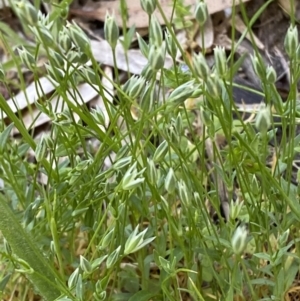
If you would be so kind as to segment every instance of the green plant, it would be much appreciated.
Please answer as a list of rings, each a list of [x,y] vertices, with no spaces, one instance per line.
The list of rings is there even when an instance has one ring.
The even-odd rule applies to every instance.
[[[51,119],[51,131],[36,140],[28,132],[19,116],[15,115],[4,98],[0,94],[0,108],[13,123],[7,126],[1,123],[0,146],[0,176],[3,182],[3,193],[0,197],[0,227],[3,237],[0,250],[0,291],[10,294],[12,283],[20,278],[19,291],[26,298],[30,285],[23,277],[28,278],[41,296],[47,300],[183,300],[188,296],[194,300],[233,300],[234,296],[249,296],[249,300],[269,297],[276,300],[282,300],[298,272],[299,258],[299,217],[298,188],[291,182],[293,157],[299,149],[299,138],[296,134],[297,99],[296,86],[299,76],[299,43],[294,25],[288,30],[286,46],[291,62],[291,91],[287,102],[283,103],[274,85],[276,75],[271,67],[266,69],[258,52],[252,58],[254,68],[261,81],[267,105],[259,112],[254,123],[245,123],[236,108],[232,91],[234,71],[239,65],[218,46],[214,52],[215,66],[212,70],[201,53],[192,58],[192,64],[186,59],[168,19],[166,40],[157,20],[150,16],[155,6],[153,1],[146,0],[143,7],[149,14],[150,44],[138,36],[139,47],[149,62],[139,77],[133,76],[126,83],[114,82],[117,98],[114,103],[107,101],[98,74],[105,76],[92,54],[89,40],[78,25],[66,23],[63,18],[68,7],[68,0],[54,6],[50,16],[41,15],[27,0],[13,5],[27,33],[35,38],[34,46],[25,44],[19,48],[19,57],[10,49],[12,60],[22,79],[21,62],[33,73],[38,88],[41,72],[57,85],[54,93],[45,102],[43,94],[35,106]],[[82,81],[91,84],[102,97],[110,123],[106,125],[104,112],[99,108],[88,110],[77,88]],[[107,16],[105,34],[116,60],[116,49],[119,33],[113,16]],[[182,52],[189,70],[175,66],[167,70],[162,67],[166,56],[170,54],[175,64],[177,51]],[[272,112],[269,107],[273,101],[284,135],[278,142]],[[275,139],[274,151],[279,158],[273,170],[265,163],[270,154],[268,143]],[[203,23],[208,16],[203,2],[197,9],[197,18]],[[63,111],[58,113],[50,102],[56,96],[64,102]],[[36,61],[43,54],[48,60],[44,71],[36,65]],[[12,65],[7,64],[1,67],[1,80],[10,89],[4,74]],[[135,28],[128,31],[123,45],[127,51]],[[18,129],[22,139],[16,141],[9,138],[14,126]],[[217,142],[217,134],[225,137],[227,144],[222,150]],[[35,153],[36,162],[30,163],[27,158],[30,147]],[[214,223],[210,213],[211,206],[219,218],[219,224]],[[2,34],[4,42],[11,49],[8,37]],[[95,148],[89,143],[93,138],[100,146]],[[186,14],[181,4],[174,8]],[[247,16],[242,4],[241,9],[245,21]],[[238,199],[233,201],[234,193],[238,193]],[[220,202],[226,219],[221,215]],[[115,73],[118,78],[118,70],[115,64]],[[263,8],[252,18],[257,18]],[[198,121],[200,128],[193,127]],[[158,10],[163,13],[157,1]],[[234,112],[239,118],[233,119]]]

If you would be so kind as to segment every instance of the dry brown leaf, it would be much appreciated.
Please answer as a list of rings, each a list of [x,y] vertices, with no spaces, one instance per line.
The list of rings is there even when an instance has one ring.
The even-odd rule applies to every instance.
[[[234,20],[235,21],[231,20],[231,24],[235,26],[236,30],[242,34],[246,31],[247,31],[246,37],[251,43],[251,38],[247,27],[244,23],[240,16],[236,15],[235,14]],[[254,33],[252,33],[253,38],[256,45],[260,50],[264,50],[265,48],[264,44],[258,39]],[[235,24],[232,24],[233,23]]]
[[[15,113],[24,109],[31,105],[41,97],[54,91],[56,85],[54,81],[50,81],[48,78],[44,77],[39,79],[39,83],[33,83],[28,86],[24,92],[22,91],[14,97],[8,100],[8,104],[13,112]],[[139,50],[130,50],[127,52],[128,60],[128,66],[126,60],[125,53],[122,46],[118,45],[116,48],[116,60],[118,69],[125,71],[128,71],[133,74],[140,74],[147,63],[147,59],[142,54]],[[100,41],[91,41],[91,47],[95,58],[98,62],[108,66],[114,66],[112,51],[108,43],[104,40]],[[84,91],[84,98],[87,102],[91,100],[96,96],[95,91],[91,86],[89,90],[86,83],[85,85],[80,86],[79,94]],[[165,63],[165,67],[170,68],[173,63],[171,57],[166,57]],[[31,124],[33,117],[24,117],[27,118],[26,124]],[[39,125],[45,122],[45,116],[41,115],[42,116],[39,122]],[[6,113],[2,112],[2,116],[6,117]],[[36,112],[32,115],[38,114]],[[89,96],[87,91],[89,91]]]
[[[0,9],[7,7],[10,7],[10,5],[9,1],[5,0],[1,0],[0,3]]]
[[[29,85],[23,93],[23,91],[19,93],[14,97],[8,100],[7,103],[10,107],[13,112],[15,113],[26,108],[30,105],[37,101],[40,97],[45,95],[51,92],[55,89],[54,83],[49,80],[48,78],[44,77],[40,79],[39,78],[39,83],[34,83],[34,82]],[[4,119],[7,115],[5,113],[0,111]]]
[[[289,18],[290,15],[291,17],[292,12],[293,12],[295,16],[298,21],[300,20],[300,5],[299,1],[291,2],[290,0],[278,0],[278,3],[279,5]],[[292,4],[293,2],[293,10],[292,8]]]
[[[117,68],[124,71],[128,71],[133,74],[140,74],[143,69],[147,63],[147,59],[143,55],[140,50],[131,49],[127,51],[128,65],[127,64],[125,53],[122,45],[118,44],[116,48]],[[96,60],[101,63],[108,66],[114,66],[113,56],[111,48],[106,40],[100,41],[91,41],[91,46],[93,54]],[[170,68],[173,64],[171,57],[166,56],[165,63],[165,68]]]
[[[71,9],[70,12],[77,16],[86,17],[92,18],[101,21],[105,22],[106,13],[115,14],[116,21],[119,27],[122,27],[122,17],[119,12],[120,4],[119,0],[111,1],[93,2],[86,6],[80,9],[78,8]],[[134,25],[138,28],[143,28],[148,27],[148,16],[142,9],[140,5],[140,1],[127,0],[128,17],[127,26],[130,27]],[[208,7],[209,15],[225,9],[232,7],[233,3],[238,4],[241,2],[248,2],[249,0],[234,1],[232,0],[207,0],[206,2]],[[165,15],[167,19],[170,20],[173,13],[173,0],[160,0],[160,4]],[[193,12],[198,2],[197,0],[185,0],[184,3],[187,6],[191,6],[190,8],[191,12]],[[155,14],[161,24],[164,24],[164,21],[160,13],[156,10]]]
[[[278,0],[278,3],[279,5],[286,14],[290,16],[293,10],[294,13],[295,11],[295,4],[293,1],[293,6],[294,6],[292,10],[292,4],[290,0]]]
[[[80,105],[88,102],[98,95],[98,88],[85,83],[78,86],[76,91],[67,92],[68,97],[69,101],[75,104],[81,101]],[[45,123],[50,121],[50,117],[44,113],[41,113],[37,108],[33,108],[32,113],[29,112],[24,115],[23,120],[25,127],[28,129],[33,126],[33,121],[35,128]],[[62,112],[65,107],[66,109],[66,103],[59,96],[55,96],[51,101],[52,108],[55,108],[55,112],[58,113]],[[12,134],[18,133],[18,129],[14,128]],[[75,101],[76,98],[76,103]]]

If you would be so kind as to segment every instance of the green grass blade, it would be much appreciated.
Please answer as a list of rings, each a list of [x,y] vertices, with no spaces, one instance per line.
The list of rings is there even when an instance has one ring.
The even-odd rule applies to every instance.
[[[0,210],[1,214],[0,223],[0,229],[3,235],[9,244],[14,254],[29,265],[33,269],[33,273],[28,275],[28,277],[38,291],[40,295],[44,297],[48,301],[54,300],[60,296],[59,286],[63,287],[64,285],[54,270],[43,256],[35,244],[32,237],[22,227],[8,205],[6,200],[3,195],[0,195]]]

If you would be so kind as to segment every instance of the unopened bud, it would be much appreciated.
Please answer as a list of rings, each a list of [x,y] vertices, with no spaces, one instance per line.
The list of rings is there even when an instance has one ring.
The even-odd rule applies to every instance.
[[[274,70],[273,66],[268,66],[266,72],[266,79],[269,84],[274,84],[276,81],[277,77],[275,69]]]
[[[194,86],[193,81],[189,81],[184,84],[181,85],[174,90],[172,92],[169,97],[167,101],[170,103],[177,104],[175,105],[183,103],[185,100],[192,96],[192,95],[194,91]]]
[[[64,80],[65,76],[65,72],[61,69],[54,66],[53,68],[51,65],[47,64],[45,66],[47,71],[51,78],[53,78],[55,81],[60,82]]]
[[[84,53],[80,52],[80,50],[76,49],[78,50],[69,50],[67,54],[67,59],[69,63],[77,64],[77,63],[81,64],[85,64],[89,59],[87,55]]]
[[[149,63],[149,61],[144,67],[141,72],[141,76],[142,76],[148,81],[149,81],[155,77],[156,73],[156,71],[152,69]]]
[[[128,94],[128,96],[132,98],[132,99],[136,99],[139,96],[145,85],[145,79],[142,77],[132,76],[125,85],[125,87],[124,92]]]
[[[143,111],[146,112],[150,112],[152,109],[157,97],[156,91],[154,86],[150,84],[147,84],[144,90],[140,100],[140,105]]]
[[[251,56],[252,63],[256,74],[258,75],[261,80],[265,79],[266,75],[266,69],[264,65],[261,57],[253,56]]]
[[[93,117],[96,123],[100,125],[105,125],[106,123],[106,119],[102,109],[98,106],[97,105],[95,109],[91,109],[91,114]]]
[[[269,106],[267,106],[263,103],[262,103],[256,117],[255,124],[256,127],[259,132],[263,134],[266,134],[267,131],[271,125],[271,111]]]
[[[165,43],[163,43],[161,47],[158,47],[154,45],[151,46],[149,53],[149,62],[153,70],[158,70],[162,68],[163,68],[165,59]]]
[[[253,177],[252,177],[250,185],[251,191],[254,196],[258,196],[261,192],[259,191],[261,190],[260,187],[259,182],[258,184],[257,178],[254,174]]]
[[[156,0],[140,0],[140,3],[142,8],[149,16],[152,15],[152,14],[156,8]]]
[[[115,49],[118,41],[119,35],[119,29],[116,22],[115,17],[110,15],[107,12],[106,16],[104,28],[105,38],[110,45],[113,50]]]
[[[50,32],[47,27],[43,26],[38,26],[40,27],[31,27],[31,29],[34,34],[37,41],[38,42],[47,47],[50,47],[54,45],[53,35]]]
[[[49,53],[53,62],[55,65],[55,66],[60,68],[64,66],[64,60],[62,56],[57,52],[51,49],[49,49]]]
[[[177,116],[177,118],[175,120],[175,127],[178,134],[181,135],[181,134],[183,130],[183,122],[182,117],[180,112]]]
[[[32,54],[26,49],[23,47],[18,49],[19,55],[21,59],[21,60],[27,68],[33,71],[36,67],[36,61]]]
[[[245,249],[247,245],[247,237],[248,233],[247,228],[245,224],[242,224],[237,227],[232,237],[231,242],[232,248],[234,253],[238,255],[242,253]]]
[[[69,7],[68,5],[64,5],[60,10],[60,17],[64,20],[66,20],[68,18],[69,14]]]
[[[205,23],[208,17],[208,13],[207,4],[203,2],[199,2],[197,6],[195,12],[195,18],[197,22],[198,22],[200,26],[203,26]]]
[[[83,69],[82,70],[82,71],[84,75],[89,82],[90,83],[94,85],[97,85],[99,82],[99,76],[96,71],[88,67],[87,67]]]
[[[196,74],[201,78],[201,79],[206,80],[210,73],[210,70],[208,66],[205,58],[203,54],[200,51],[200,53],[194,56],[193,59],[193,65],[195,69]]]
[[[166,34],[166,46],[168,54],[174,59],[177,55],[178,49],[173,37],[169,31],[167,31]]]
[[[16,7],[20,15],[27,21],[28,25],[35,25],[38,19],[38,13],[36,8],[28,1],[20,1],[16,3]]]
[[[38,20],[37,22],[39,26],[44,26],[48,28],[49,30],[51,29],[53,25],[53,21],[50,21],[50,15],[48,14],[46,15],[39,10],[37,16]]]
[[[284,44],[285,49],[290,58],[291,58],[295,55],[299,42],[298,31],[297,26],[291,25],[289,28],[285,37]]]
[[[227,66],[226,59],[225,51],[224,47],[220,47],[218,46],[214,48],[214,54],[216,70],[218,74],[218,75],[222,77],[226,75],[227,70]]]
[[[62,30],[59,34],[59,46],[66,52],[67,52],[71,49],[72,45],[72,42],[70,37],[65,28],[64,26],[63,32]]]
[[[207,90],[210,96],[214,98],[220,97],[222,94],[223,84],[218,76],[214,75],[207,78],[206,84]]]
[[[243,202],[239,203],[237,203],[233,201],[231,201],[230,206],[230,210],[229,214],[231,219],[234,221],[238,218],[243,205]]]
[[[70,35],[74,44],[79,48],[81,52],[86,53],[90,48],[90,41],[89,39],[80,27],[76,24],[69,25]]]

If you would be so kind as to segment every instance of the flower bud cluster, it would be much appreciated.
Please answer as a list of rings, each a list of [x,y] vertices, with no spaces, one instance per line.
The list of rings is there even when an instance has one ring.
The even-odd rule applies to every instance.
[[[68,77],[73,71],[76,66],[66,68],[72,64],[85,64],[88,60],[88,54],[90,54],[90,40],[76,23],[69,23],[60,30],[58,32],[53,20],[52,22],[49,15],[45,16],[32,5],[30,1],[25,1],[16,2],[16,10],[19,15],[25,22],[41,49],[45,49],[48,54],[49,63],[46,64],[46,69],[52,78],[57,81],[63,80],[68,72]],[[34,53],[28,48],[22,47],[17,50],[21,59],[21,60],[26,67],[32,71],[37,70],[37,61],[38,53]],[[61,7],[62,18],[67,12],[67,8],[64,6]]]

